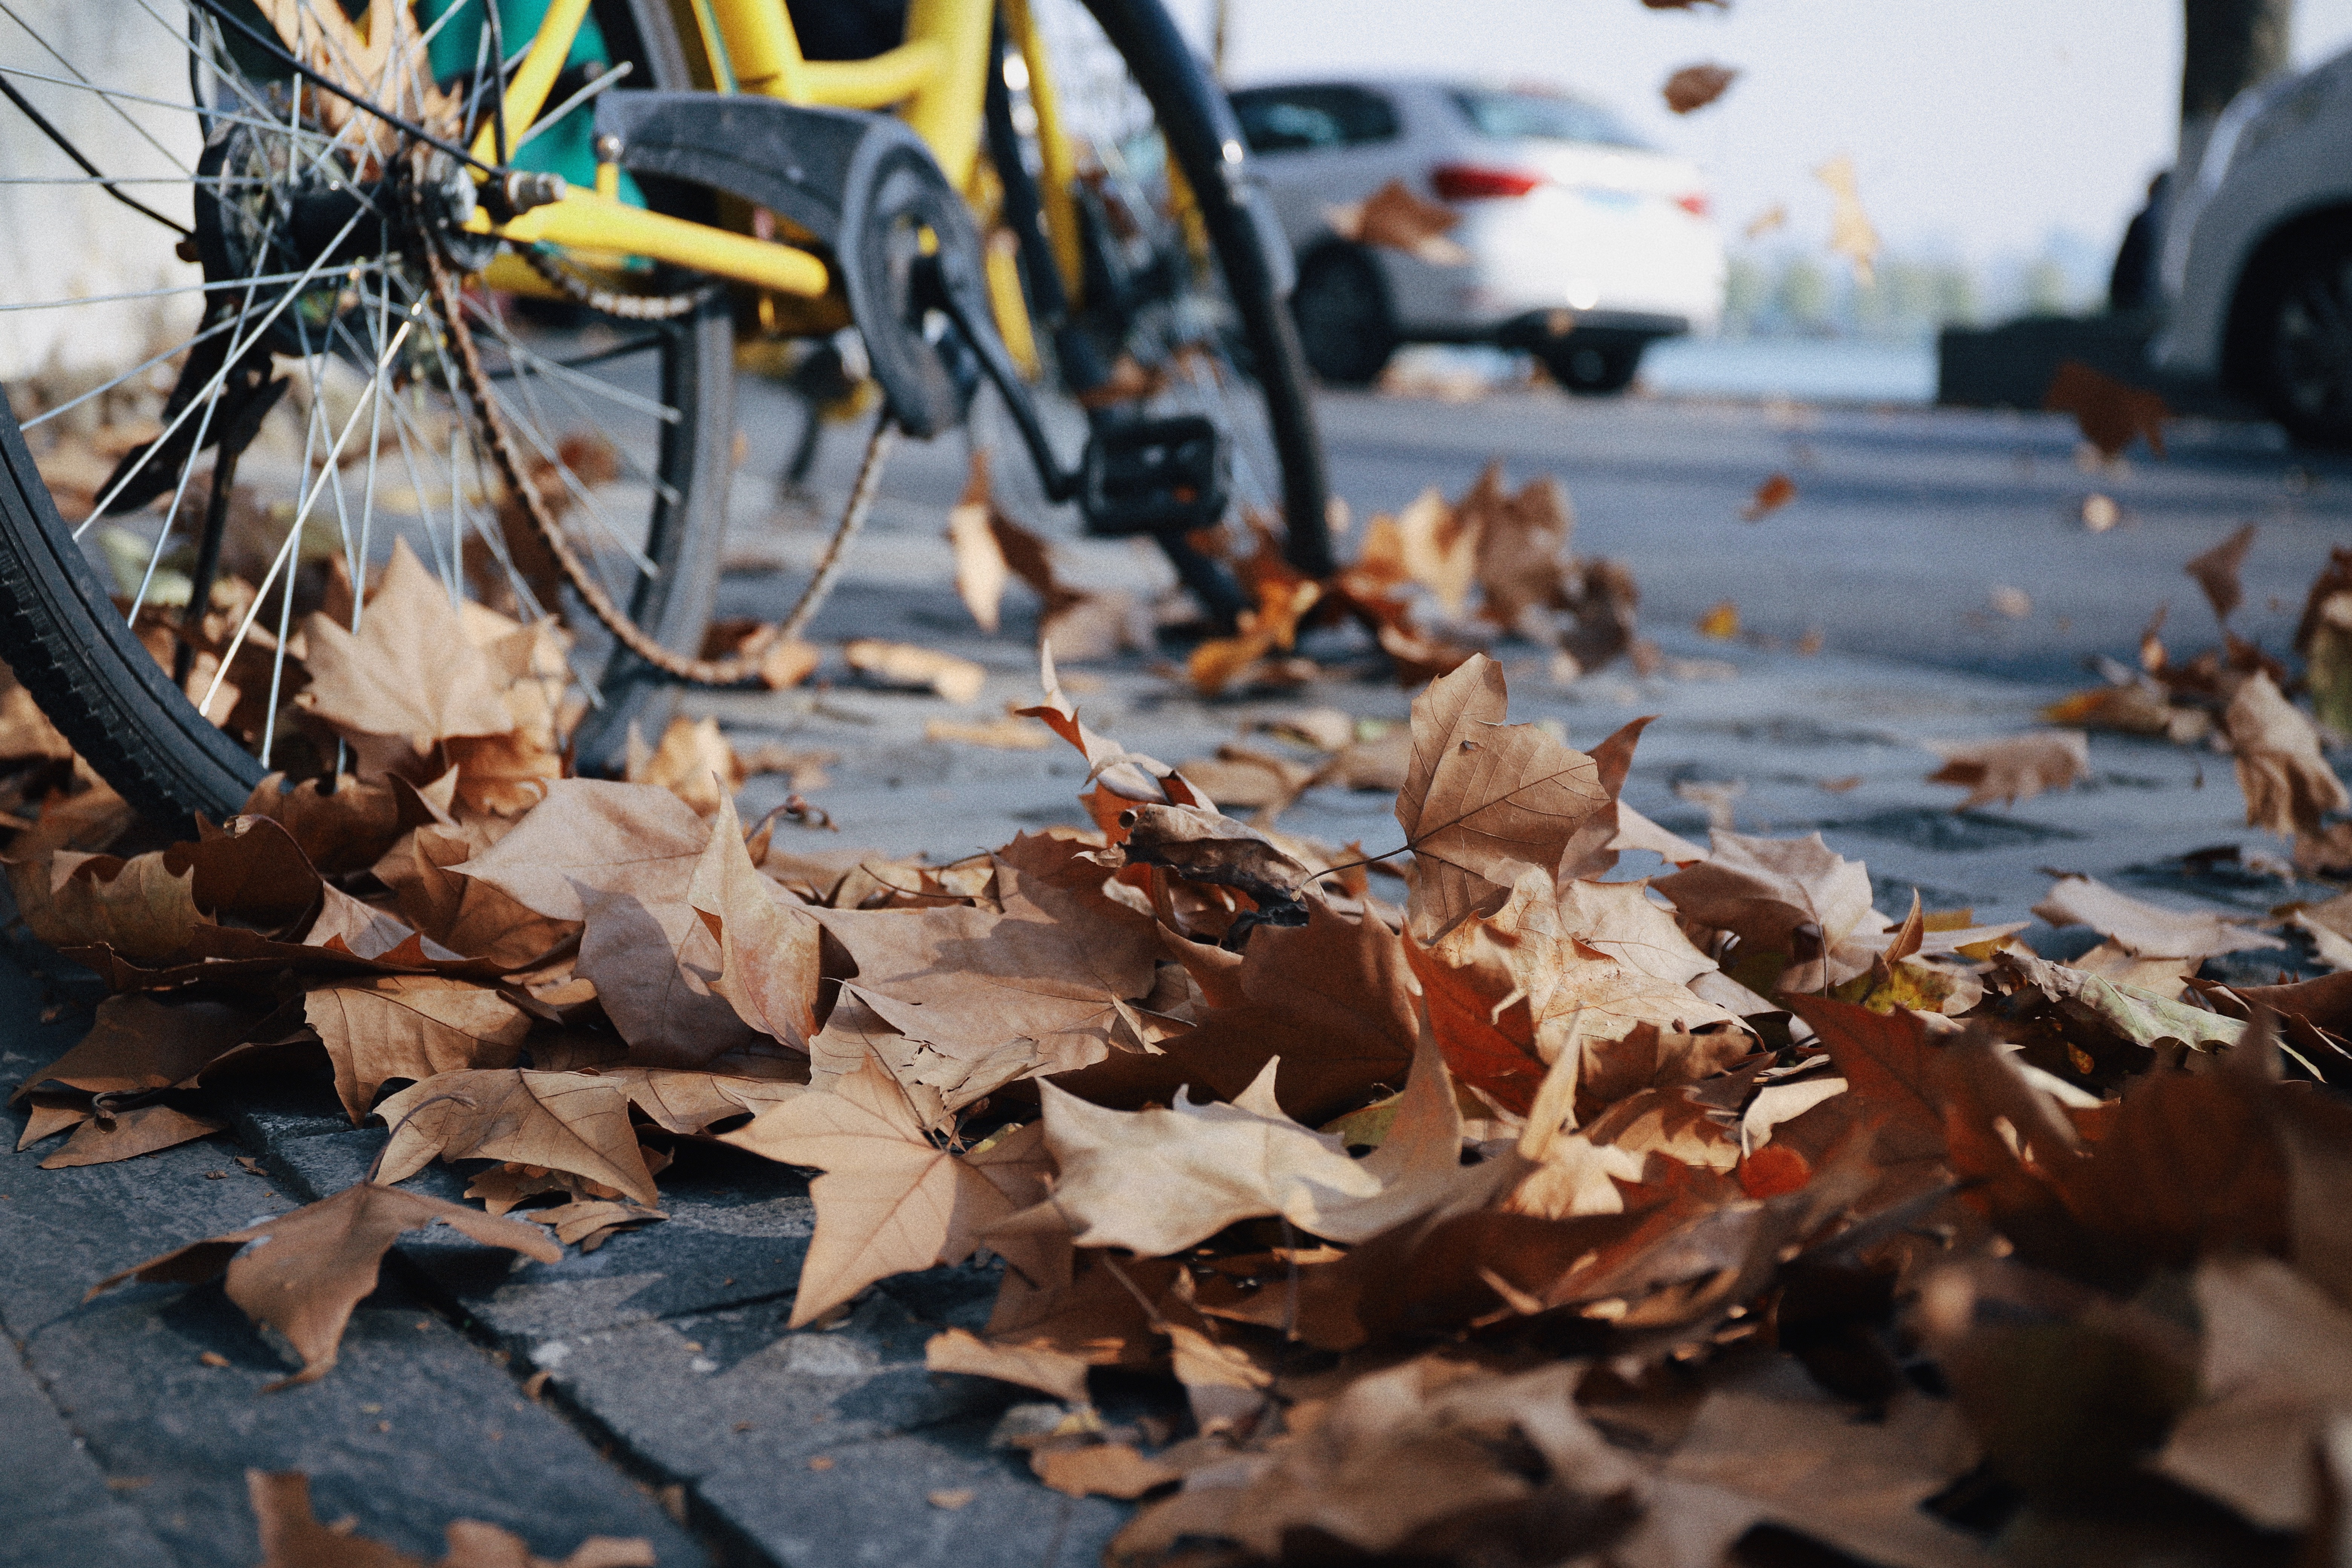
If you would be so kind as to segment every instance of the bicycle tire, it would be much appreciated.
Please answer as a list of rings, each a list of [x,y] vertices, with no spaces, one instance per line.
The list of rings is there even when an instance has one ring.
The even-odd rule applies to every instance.
[[[1326,577],[1335,569],[1328,525],[1329,487],[1304,355],[1286,299],[1296,276],[1288,247],[1250,170],[1245,143],[1229,104],[1160,0],[1080,0],[1152,110],[1169,150],[1197,201],[1228,297],[1242,323],[1253,379],[1264,402],[1267,435],[1280,474],[1286,555],[1294,567],[1311,577]],[[1048,265],[1036,240],[1020,237],[1037,267]],[[1190,547],[1173,540],[1171,553]]]
[[[64,521],[0,387],[0,657],[77,751],[134,809],[158,825],[184,828],[199,814],[218,819],[241,810],[266,770],[235,738],[202,716],[130,628],[106,584]],[[629,616],[665,647],[692,656],[698,648],[716,598],[732,440],[733,327],[726,301],[713,299],[671,325],[679,345],[663,349],[662,396],[683,415],[661,433],[658,464],[668,491],[656,501],[643,550],[657,571],[639,577],[629,601]],[[614,58],[632,61],[639,81],[656,89],[693,86],[669,8],[662,0],[594,0],[593,11]],[[625,649],[614,648],[601,667],[602,702],[573,733],[574,755],[586,767],[617,757],[628,729],[661,684],[659,675]]]
[[[1302,349],[1284,298],[1294,279],[1286,242],[1281,238],[1266,197],[1251,178],[1246,143],[1228,101],[1184,38],[1160,0],[1085,0],[1087,8],[1123,58],[1150,102],[1198,202],[1246,331],[1283,477],[1286,558],[1309,578],[1325,578],[1335,571],[1328,522],[1329,487]]]

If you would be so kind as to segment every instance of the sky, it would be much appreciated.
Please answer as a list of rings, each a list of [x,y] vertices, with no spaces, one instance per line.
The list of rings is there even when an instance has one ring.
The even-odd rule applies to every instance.
[[[1809,171],[1843,152],[1855,160],[1862,197],[1890,252],[1990,265],[2039,254],[2056,230],[2111,250],[2156,169],[2169,162],[2177,129],[2181,19],[2178,0],[1733,0],[1728,11],[1654,12],[1625,0],[1231,0],[1226,74],[1234,84],[1296,76],[1415,71],[1552,82],[1608,101],[1649,139],[1703,165],[1728,234],[1778,203],[1790,223],[1776,243],[1819,244],[1827,235],[1831,201]],[[2297,0],[2294,50],[2308,65],[2352,47],[2352,0]],[[1718,102],[1681,120],[1665,110],[1657,89],[1674,68],[1706,61],[1742,72]],[[1211,0],[1169,0],[1188,32],[1205,41]]]

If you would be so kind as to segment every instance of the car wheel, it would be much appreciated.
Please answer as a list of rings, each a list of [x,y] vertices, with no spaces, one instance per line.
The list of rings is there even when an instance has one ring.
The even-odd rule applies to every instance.
[[[2295,439],[2309,446],[2352,448],[2352,230],[2336,228],[2319,237],[2257,280],[2248,322],[2253,332],[2248,363],[2252,391]]]
[[[1316,253],[1303,265],[1291,301],[1305,358],[1318,378],[1332,384],[1360,386],[1374,382],[1395,352],[1397,338],[1384,281],[1374,260],[1357,248],[1334,246]]]
[[[1582,395],[1607,395],[1621,393],[1632,383],[1638,370],[1645,345],[1640,342],[1603,344],[1578,341],[1572,336],[1543,345],[1538,352],[1547,370],[1567,391]]]

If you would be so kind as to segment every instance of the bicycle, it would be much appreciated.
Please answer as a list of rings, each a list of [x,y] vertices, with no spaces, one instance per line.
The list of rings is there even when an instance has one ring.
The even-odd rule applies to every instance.
[[[15,48],[0,55],[1,184],[104,241],[44,299],[41,258],[20,257],[0,300],[0,653],[76,749],[136,808],[164,822],[237,811],[267,770],[338,771],[283,721],[289,643],[302,610],[331,604],[360,628],[371,570],[398,536],[415,542],[450,592],[532,620],[559,616],[580,635],[571,667],[592,705],[570,738],[584,766],[606,761],[662,682],[741,683],[756,661],[706,647],[727,525],[738,339],[824,342],[865,362],[883,405],[835,543],[856,531],[896,431],[929,438],[992,409],[1030,454],[1044,500],[1077,504],[1090,531],[1152,537],[1213,617],[1239,608],[1234,584],[1192,541],[1237,509],[1285,521],[1286,556],[1309,576],[1328,574],[1325,481],[1286,295],[1288,254],[1254,184],[1237,125],[1157,0],[911,0],[897,41],[872,35],[804,54],[784,0],[371,0],[354,19],[334,0],[127,0],[119,34],[87,35],[96,6],[12,0]],[[809,9],[836,33],[891,5]],[[786,626],[796,631],[826,585],[821,566]]]

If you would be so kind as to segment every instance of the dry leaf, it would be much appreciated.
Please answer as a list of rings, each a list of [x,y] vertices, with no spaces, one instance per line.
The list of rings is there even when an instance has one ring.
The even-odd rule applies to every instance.
[[[751,863],[731,801],[722,799],[709,844],[696,868],[687,900],[718,945],[720,971],[712,984],[744,1024],[803,1054],[816,1031],[815,1010],[819,984],[822,928],[807,910]]]
[[[1732,931],[1758,952],[1788,955],[1791,963],[1780,982],[1790,989],[1811,990],[1848,980],[1868,969],[1875,950],[1866,940],[1886,930],[1890,922],[1873,907],[1871,881],[1863,862],[1847,860],[1828,848],[1818,833],[1797,839],[1769,839],[1717,831],[1711,834],[1709,858],[1654,883],[1685,917],[1707,926]]]
[[[1797,486],[1786,473],[1774,472],[1759,482],[1749,502],[1742,509],[1741,515],[1744,521],[1754,522],[1786,505],[1797,496]]]
[[[419,752],[446,738],[505,735],[518,727],[503,696],[505,686],[483,654],[467,636],[446,591],[400,538],[376,584],[356,635],[324,614],[312,614],[304,623],[310,684],[294,700],[339,733],[352,737],[399,738]]]
[[[1470,260],[1470,253],[1457,242],[1444,237],[1463,220],[1452,207],[1415,195],[1400,179],[1391,178],[1365,200],[1326,210],[1325,217],[1333,233],[1351,242],[1396,249],[1433,266],[1459,266]]]
[[[2183,570],[2200,585],[2219,621],[2225,623],[2242,601],[2243,592],[2241,577],[2243,563],[2258,532],[2257,525],[2248,522],[2222,542],[2189,561]]]
[[[2321,833],[2326,815],[2352,809],[2352,797],[2322,752],[2319,734],[2309,720],[2282,695],[2267,673],[2258,670],[2242,682],[2230,702],[2223,720],[2232,748],[2236,774],[2246,803],[2246,824],[2283,836]]]
[[[1812,176],[1830,190],[1833,205],[1829,250],[1850,260],[1857,282],[1867,288],[1874,281],[1874,260],[1879,248],[1879,238],[1859,198],[1856,173],[1851,155],[1843,153],[1814,169]]]
[[[79,1124],[66,1144],[41,1163],[42,1169],[56,1169],[122,1161],[188,1142],[225,1130],[226,1122],[184,1110],[165,1102],[154,1102],[110,1114],[102,1110]]]
[[[134,961],[159,961],[184,953],[197,926],[209,923],[195,904],[193,865],[167,865],[168,852],[143,854],[130,859],[59,851],[8,863],[8,872],[19,912],[37,940],[57,948],[102,944]]]
[[[1038,1390],[1069,1405],[1085,1405],[1088,1399],[1087,1382],[1087,1362],[1044,1348],[996,1345],[961,1329],[949,1329],[927,1341],[925,1360],[927,1370],[983,1376]]]
[[[2032,912],[2053,926],[2087,925],[2136,957],[2199,959],[2237,951],[2284,946],[2281,940],[2233,922],[2216,913],[2184,913],[2134,899],[2088,877],[2072,876],[2059,879]]]
[[[995,859],[999,910],[961,906],[905,910],[818,910],[815,916],[856,960],[856,992],[891,1027],[976,1071],[994,1058],[996,1080],[971,1092],[974,1099],[1013,1077],[1081,1068],[1104,1057],[1123,1005],[1142,1000],[1152,989],[1160,942],[1152,921],[1096,891],[1103,873],[1085,865],[1096,887],[1065,882],[1055,863],[1072,867],[1067,847],[1042,837],[1024,835]]]
[[[1955,809],[1965,811],[1999,800],[2006,806],[2047,791],[2063,791],[2091,776],[2086,736],[2076,731],[2053,731],[1975,742],[1929,742],[1927,748],[1944,759],[1944,766],[1927,777],[1927,782],[1957,785],[1971,792]]]
[[[99,1003],[89,1031],[58,1059],[26,1076],[12,1099],[20,1100],[44,1085],[62,1085],[93,1095],[129,1095],[192,1083],[207,1065],[248,1037],[257,1020],[251,1012],[205,1000],[165,1001],[142,994],[110,995]]]
[[[1662,89],[1662,94],[1670,110],[1678,115],[1686,115],[1718,100],[1739,74],[1738,70],[1711,64],[1699,64],[1680,68],[1671,74]]]
[[[1606,803],[1594,763],[1536,725],[1506,725],[1507,694],[1500,667],[1480,655],[1431,685],[1412,708],[1413,760],[1395,810],[1413,855],[1409,914],[1415,932],[1428,942],[1472,913],[1500,908],[1523,867],[1552,870],[1580,825]]]
[[[1181,1469],[1144,1456],[1129,1444],[1108,1443],[1074,1447],[1040,1449],[1032,1455],[1032,1466],[1038,1479],[1050,1489],[1073,1497],[1100,1496],[1129,1501],[1182,1479]]]
[[[690,720],[681,715],[671,720],[656,746],[646,750],[634,729],[630,732],[625,775],[627,782],[669,790],[705,818],[717,812],[721,799],[730,799],[740,789],[749,772],[723,734],[715,717]]]
[[[961,704],[975,700],[985,684],[986,669],[976,663],[932,649],[869,638],[859,638],[844,645],[844,658],[852,668],[887,684],[901,686],[928,686],[944,699]]]
[[[2109,460],[2119,457],[2136,437],[2145,437],[2157,458],[2164,458],[2163,425],[2170,412],[2161,395],[2116,381],[2078,360],[2068,359],[2060,364],[2042,403],[2045,410],[2074,414],[2084,438]]]
[[[247,1469],[248,1491],[265,1556],[258,1568],[436,1568],[419,1560],[351,1531],[348,1520],[333,1527],[318,1522],[309,1494],[309,1478],[301,1472],[271,1473]],[[534,1555],[519,1537],[499,1527],[476,1521],[457,1520],[445,1528],[449,1552],[436,1568],[655,1568],[657,1559],[651,1542],[642,1538],[589,1537],[561,1563]]]
[[[1000,1140],[989,1149],[961,1158],[932,1142],[899,1085],[879,1060],[870,1057],[832,1083],[832,1092],[809,1093],[761,1110],[748,1126],[720,1135],[723,1141],[780,1163],[814,1167],[825,1173],[810,1184],[818,1221],[803,1268],[790,1326],[799,1329],[872,1284],[895,1274],[961,1262],[980,1245],[981,1233],[1043,1194],[1037,1131]]]
[[[650,1207],[659,1200],[629,1120],[627,1097],[620,1086],[594,1074],[510,1068],[440,1073],[385,1100],[375,1113],[394,1130],[382,1157],[381,1176],[386,1184],[404,1180],[436,1158],[509,1161],[567,1171],[606,1184]]]
[[[147,1282],[199,1283],[227,1270],[227,1294],[249,1317],[283,1333],[305,1363],[301,1371],[268,1388],[314,1381],[333,1367],[341,1337],[354,1307],[375,1289],[381,1258],[402,1233],[446,1222],[475,1240],[551,1263],[561,1260],[561,1249],[532,1227],[373,1182],[363,1182],[324,1199],[240,1230],[194,1242],[105,1279],[90,1289],[89,1297],[133,1278]]]
[[[1054,737],[1041,725],[1007,714],[984,721],[961,721],[935,717],[925,721],[923,734],[926,742],[969,744],[1000,750],[1039,750],[1051,746]]]
[[[668,1218],[665,1212],[624,1201],[599,1198],[581,1200],[533,1211],[526,1216],[530,1222],[550,1226],[560,1244],[577,1247],[583,1253],[596,1251],[607,1238],[622,1230]]]
[[[519,1058],[530,1017],[496,990],[437,975],[388,975],[376,978],[331,982],[310,989],[302,998],[304,1018],[324,1046],[334,1070],[337,1092],[354,1124],[362,1121],[383,1083],[394,1079],[425,1080],[446,1071],[511,1067]]]
[[[959,502],[950,510],[947,534],[954,557],[954,577],[957,592],[981,628],[992,635],[999,627],[1002,595],[1012,576],[1005,554],[992,528],[987,448],[975,447],[971,452],[966,486]]]

